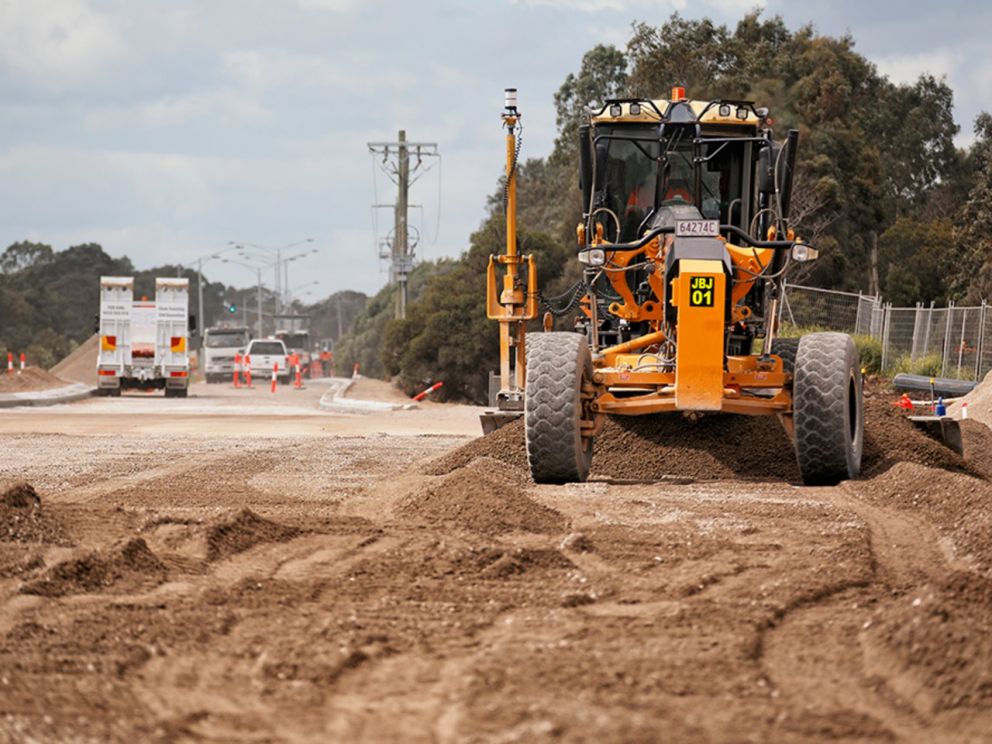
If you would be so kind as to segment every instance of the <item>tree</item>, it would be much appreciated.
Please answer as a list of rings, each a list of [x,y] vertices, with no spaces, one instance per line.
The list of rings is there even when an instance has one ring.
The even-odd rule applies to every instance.
[[[45,244],[22,241],[10,245],[0,257],[0,271],[7,274],[15,273],[30,267],[52,261],[54,256],[52,247]]]
[[[584,54],[578,75],[569,73],[554,96],[558,134],[552,159],[571,160],[576,148],[578,128],[587,119],[587,107],[594,104],[600,104],[607,99],[622,96],[627,80],[627,62],[622,52],[611,45],[600,44]]]
[[[992,299],[992,115],[984,112],[977,117],[975,124],[976,141],[972,148],[971,158],[978,169],[973,187],[957,221],[958,226],[954,233],[954,242],[958,250],[957,270],[953,288],[956,295],[971,303]]]

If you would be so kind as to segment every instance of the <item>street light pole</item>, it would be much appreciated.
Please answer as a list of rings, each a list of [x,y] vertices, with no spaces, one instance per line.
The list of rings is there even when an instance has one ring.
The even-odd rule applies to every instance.
[[[198,317],[199,329],[198,338],[199,340],[198,347],[202,349],[203,343],[203,338],[207,325],[203,310],[203,274],[202,272],[203,260],[202,256],[198,261],[198,267],[197,271],[198,275]]]

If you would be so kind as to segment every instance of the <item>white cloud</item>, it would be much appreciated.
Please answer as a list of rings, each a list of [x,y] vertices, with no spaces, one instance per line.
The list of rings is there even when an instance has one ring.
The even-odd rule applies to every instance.
[[[959,56],[951,50],[935,50],[930,52],[905,55],[891,55],[879,57],[874,60],[879,71],[888,77],[893,82],[899,84],[914,84],[921,74],[928,73],[937,77],[946,76],[951,77],[960,62]]]
[[[625,2],[621,0],[514,0],[515,4],[537,7],[548,7],[554,9],[574,11],[589,13],[595,13],[607,10],[619,11],[624,10]]]
[[[337,13],[347,13],[354,9],[358,4],[357,0],[296,0],[297,5],[305,10],[331,11]]]
[[[96,12],[83,0],[0,0],[0,60],[14,75],[42,88],[47,92],[62,92],[111,70],[126,54],[127,48],[121,31],[110,16]]]

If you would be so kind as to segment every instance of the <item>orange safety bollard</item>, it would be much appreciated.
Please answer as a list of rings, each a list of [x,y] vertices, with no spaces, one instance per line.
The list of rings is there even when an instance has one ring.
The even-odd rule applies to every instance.
[[[277,380],[278,364],[277,362],[273,364],[273,368],[271,380],[271,393],[276,393]]]
[[[417,395],[413,396],[412,400],[417,401],[421,401],[425,399],[427,395],[437,390],[443,386],[443,382],[437,382],[428,388]]]
[[[8,351],[8,355],[7,373],[12,375],[13,371],[13,353]]]
[[[300,364],[300,359],[298,354],[295,352],[289,356],[288,363],[293,370],[295,375],[294,388],[298,389],[302,389],[302,384]]]
[[[20,353],[19,361],[20,363],[19,374],[25,370],[26,366],[26,357],[24,352]]]
[[[252,382],[251,363],[250,355],[245,355],[244,359],[245,367],[246,387],[250,389],[253,388]]]
[[[358,378],[359,374],[359,370],[360,366],[358,362],[357,361],[354,365],[353,370],[353,379],[354,379]]]
[[[234,358],[233,383],[233,387],[237,388],[241,388],[240,377],[240,369],[242,361],[242,356],[237,352]]]

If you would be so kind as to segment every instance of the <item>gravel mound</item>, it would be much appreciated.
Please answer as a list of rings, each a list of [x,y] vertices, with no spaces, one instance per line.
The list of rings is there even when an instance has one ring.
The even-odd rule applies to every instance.
[[[989,372],[984,379],[967,395],[961,400],[949,406],[949,414],[959,417],[963,401],[967,401],[969,417],[992,427],[992,372]]]
[[[658,480],[672,477],[699,480],[751,479],[796,482],[800,479],[792,444],[775,416],[706,415],[695,419],[677,414],[635,417],[610,417],[596,440],[591,475],[621,480]],[[876,476],[901,461],[984,477],[983,457],[973,455],[974,465],[915,427],[886,397],[872,393],[865,397],[865,442],[862,477]],[[492,458],[526,473],[527,467],[523,421],[519,420],[426,464],[427,474],[448,474],[481,458]],[[992,434],[965,422],[976,452],[992,443]]]
[[[0,495],[0,541],[35,543],[46,543],[67,546],[70,542],[60,522],[43,512],[40,498],[33,487],[26,483],[19,483],[9,488]]]
[[[992,430],[985,424],[972,419],[960,421],[965,450],[965,460],[970,464],[972,468],[978,471],[987,479],[992,480]]]
[[[505,463],[492,457],[480,457],[454,470],[437,482],[428,485],[404,498],[398,505],[398,513],[402,516],[424,521],[432,525],[445,524],[484,534],[497,534],[519,530],[536,533],[556,533],[564,530],[568,522],[563,515],[525,496],[523,492],[528,480],[519,470],[507,468]]]
[[[892,405],[890,399],[871,395],[865,399],[865,440],[862,477],[870,477],[880,474],[898,462],[912,462],[934,468],[968,473],[979,477],[983,474],[965,459],[912,424],[901,411]]]
[[[953,543],[955,554],[992,579],[992,483],[963,473],[926,467],[916,463],[902,462],[896,464],[884,473],[862,484],[858,491],[858,496],[882,507],[893,507],[924,518]]]
[[[117,544],[104,551],[94,552],[80,558],[61,562],[49,569],[38,579],[27,583],[20,589],[21,593],[53,597],[98,592],[113,589],[115,594],[148,589],[164,582],[167,577],[166,567],[150,549],[142,538],[134,538],[125,542]]]
[[[50,372],[62,379],[94,386],[98,385],[98,378],[96,366],[99,346],[99,334],[93,334],[65,358],[52,367]]]
[[[42,369],[28,366],[23,372],[8,374],[5,367],[0,374],[0,393],[32,392],[64,387],[69,383]]]
[[[245,507],[232,518],[222,521],[209,527],[206,534],[207,548],[207,560],[214,561],[242,552],[258,544],[269,542],[285,542],[301,534],[301,530],[264,519]]]

